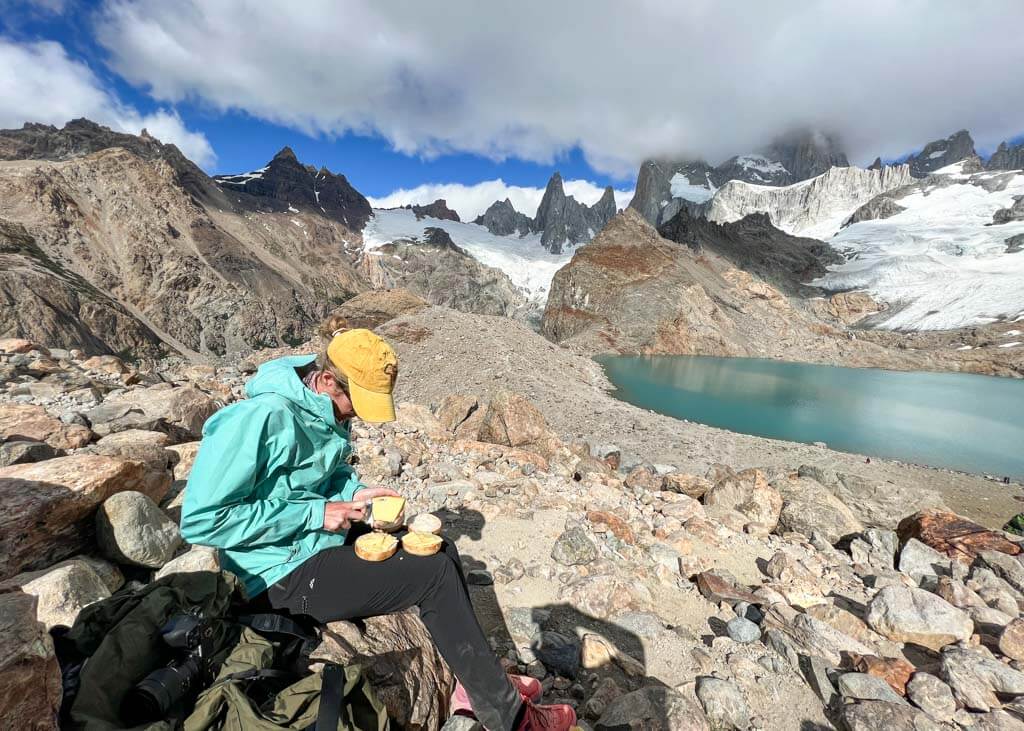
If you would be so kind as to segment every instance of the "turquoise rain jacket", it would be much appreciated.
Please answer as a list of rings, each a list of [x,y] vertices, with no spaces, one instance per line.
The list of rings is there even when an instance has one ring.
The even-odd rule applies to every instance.
[[[181,533],[189,543],[220,548],[221,567],[239,576],[251,598],[258,595],[316,553],[344,543],[345,532],[333,533],[322,530],[327,501],[350,501],[355,492],[364,487],[346,460],[351,452],[349,428],[335,420],[331,399],[306,388],[296,370],[314,362],[314,355],[279,358],[264,364],[246,385],[247,399],[232,404],[215,413],[204,425],[202,442],[187,484],[181,519]]]

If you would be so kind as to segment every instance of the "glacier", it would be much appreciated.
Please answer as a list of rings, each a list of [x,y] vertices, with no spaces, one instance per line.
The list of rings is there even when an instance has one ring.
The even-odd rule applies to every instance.
[[[1007,252],[1006,239],[1024,232],[1024,220],[992,225],[994,212],[1012,205],[1016,196],[1024,195],[1024,173],[1013,174],[1003,189],[988,190],[985,185],[1004,173],[990,172],[966,175],[959,164],[944,168],[918,184],[897,201],[905,210],[886,219],[855,222],[827,241],[847,257],[847,262],[829,267],[829,274],[810,283],[831,290],[862,290],[891,305],[886,317],[877,326],[887,329],[908,330],[943,330],[979,325],[1024,316],[1024,254]]]
[[[735,180],[727,182],[717,190],[707,206],[706,215],[710,220],[720,223],[737,221],[752,213],[767,213],[776,227],[790,234],[826,240],[838,232],[843,223],[860,207],[878,195],[915,182],[907,164],[870,170],[853,167],[833,167],[821,175],[789,186],[762,186]]]
[[[372,255],[375,250],[398,239],[424,239],[424,229],[431,227],[443,229],[456,245],[464,249],[482,264],[501,269],[514,284],[522,289],[530,301],[542,304],[546,301],[549,287],[555,272],[572,258],[572,250],[559,254],[551,254],[542,246],[540,233],[521,236],[500,236],[492,234],[482,225],[425,217],[418,221],[413,211],[406,209],[373,209],[373,214],[362,231],[364,252]]]

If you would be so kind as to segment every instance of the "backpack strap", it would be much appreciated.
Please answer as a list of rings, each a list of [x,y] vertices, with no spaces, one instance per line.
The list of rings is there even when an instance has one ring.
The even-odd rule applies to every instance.
[[[249,627],[258,633],[282,634],[291,636],[306,642],[316,640],[316,633],[304,627],[297,622],[282,614],[272,613],[260,613],[256,614],[241,615],[236,619],[239,623]]]
[[[311,731],[337,731],[341,714],[342,698],[342,693],[345,682],[345,677],[342,666],[331,663],[324,666],[322,673],[320,701],[316,723],[311,727]]]

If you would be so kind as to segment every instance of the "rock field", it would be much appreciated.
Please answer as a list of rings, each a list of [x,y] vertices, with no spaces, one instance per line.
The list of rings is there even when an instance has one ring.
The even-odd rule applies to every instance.
[[[546,700],[575,704],[582,729],[1024,729],[1024,567],[1016,537],[991,529],[1007,517],[1021,486],[1003,487],[975,477],[845,455],[818,448],[747,437],[659,417],[612,400],[596,364],[545,341],[514,321],[425,307],[386,322],[379,329],[399,350],[402,368],[398,421],[381,427],[355,423],[355,454],[363,481],[397,487],[410,502],[408,514],[429,510],[444,520],[444,535],[459,546],[481,623],[509,667],[542,680]],[[0,493],[6,506],[0,517],[0,728],[54,728],[61,695],[59,671],[47,629],[71,623],[81,609],[118,591],[183,571],[219,570],[215,552],[183,543],[175,524],[204,420],[240,395],[248,373],[280,351],[258,353],[247,361],[201,365],[167,361],[139,366],[18,340],[0,340]],[[444,722],[452,680],[414,613],[328,626],[318,656],[362,661],[396,723],[412,729],[473,728],[464,718]],[[415,661],[396,663],[395,651],[413,647]]]

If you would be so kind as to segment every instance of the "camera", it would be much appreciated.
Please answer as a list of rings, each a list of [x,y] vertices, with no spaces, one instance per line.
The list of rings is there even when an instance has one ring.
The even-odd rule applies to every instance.
[[[166,666],[154,670],[128,692],[122,702],[121,711],[122,718],[133,726],[167,717],[171,710],[187,697],[210,682],[214,632],[213,625],[197,612],[173,615],[160,630],[165,645],[175,651],[176,657]]]

